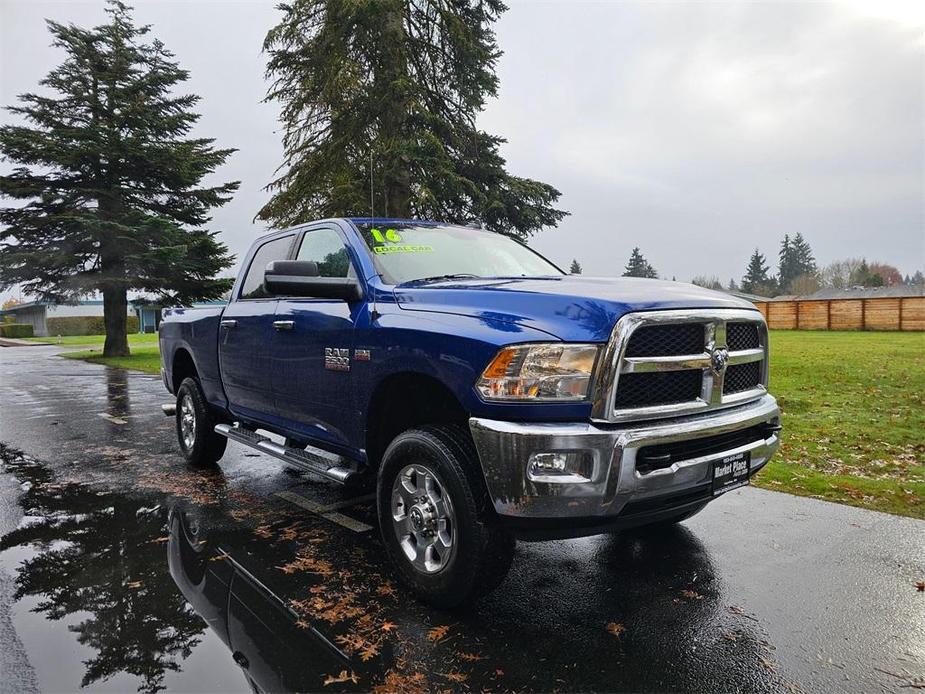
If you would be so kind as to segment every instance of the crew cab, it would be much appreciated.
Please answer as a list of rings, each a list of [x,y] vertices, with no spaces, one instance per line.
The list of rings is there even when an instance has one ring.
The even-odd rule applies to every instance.
[[[163,379],[177,403],[164,410],[175,414],[180,450],[192,466],[215,465],[231,439],[339,484],[375,484],[381,537],[398,575],[427,602],[449,607],[495,588],[509,571],[515,541],[573,537],[683,521],[725,492],[746,484],[779,447],[780,412],[768,389],[768,334],[764,319],[753,305],[733,296],[682,283],[632,278],[593,278],[567,274],[527,246],[507,236],[475,228],[415,220],[356,218],[317,221],[263,236],[252,245],[226,306],[167,310],[159,329]]]

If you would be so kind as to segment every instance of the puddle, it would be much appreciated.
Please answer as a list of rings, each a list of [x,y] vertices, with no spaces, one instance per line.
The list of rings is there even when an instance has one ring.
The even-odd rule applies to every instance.
[[[191,473],[198,484],[175,474],[141,476],[133,493],[117,492],[98,482],[61,481],[43,464],[0,445],[5,468],[18,485],[22,521],[1,539],[0,568],[16,582],[12,619],[40,690],[137,691],[235,691],[320,690],[426,691],[437,689],[568,690],[708,688],[760,691],[775,688],[772,659],[753,620],[725,609],[710,555],[692,532],[680,527],[656,538],[612,537],[518,546],[517,569],[499,590],[475,606],[450,612],[433,610],[409,597],[392,579],[374,532],[357,532],[354,525],[328,519],[332,506],[361,525],[373,520],[370,498],[339,501],[329,487],[321,487],[312,503],[295,506],[282,494],[254,495],[239,486],[229,487],[220,473]],[[284,478],[308,500],[314,487]]]

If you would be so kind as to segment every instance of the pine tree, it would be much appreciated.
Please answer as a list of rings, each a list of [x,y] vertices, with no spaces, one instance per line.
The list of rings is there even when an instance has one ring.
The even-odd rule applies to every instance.
[[[802,234],[798,232],[794,237],[791,246],[797,277],[804,275],[817,275],[817,267],[810,245],[804,238]]]
[[[781,291],[786,291],[793,280],[800,274],[796,265],[796,259],[792,243],[789,234],[784,235],[779,252],[778,279]]]
[[[172,94],[172,88],[189,77],[160,41],[142,42],[150,27],[135,27],[128,7],[117,1],[108,1],[108,23],[89,29],[48,21],[54,45],[66,52],[66,59],[40,82],[46,94],[20,94],[21,105],[7,108],[29,124],[0,127],[0,155],[20,165],[9,175],[0,177],[0,193],[19,202],[0,211],[0,289],[21,282],[24,291],[50,301],[66,301],[100,290],[104,300],[105,356],[123,356],[129,353],[126,331],[127,290],[134,289],[155,293],[164,304],[219,297],[228,285],[214,276],[232,263],[225,246],[203,227],[209,220],[209,210],[228,201],[238,183],[200,188],[201,179],[222,164],[234,150],[213,148],[211,139],[186,137],[199,116],[191,111],[199,96]]]
[[[570,266],[570,274],[582,274],[582,268],[580,264],[577,259],[573,259]]]
[[[257,216],[279,227],[319,217],[369,215],[428,218],[463,223],[479,220],[485,228],[525,238],[543,227],[556,225],[567,213],[552,207],[561,194],[551,185],[509,174],[498,148],[505,140],[477,129],[475,119],[489,97],[497,96],[496,62],[500,55],[491,26],[506,8],[500,0],[423,0],[413,3],[397,0],[349,3],[332,0],[296,0],[280,6],[284,18],[266,36],[264,47],[269,56],[267,75],[273,82],[266,98],[282,105],[284,158],[280,175],[267,186],[273,195]]]
[[[817,274],[817,267],[810,246],[799,231],[792,239],[787,234],[782,241],[779,257],[779,268],[778,277],[781,291],[791,292],[794,281],[801,278],[805,280],[809,278],[815,278]]]
[[[623,274],[624,277],[658,278],[658,274],[654,268],[644,257],[641,253],[639,248],[635,247],[632,252]]]
[[[747,293],[756,293],[761,288],[768,287],[774,283],[768,275],[769,268],[766,264],[765,256],[756,248],[752,255],[741,285],[743,291]]]

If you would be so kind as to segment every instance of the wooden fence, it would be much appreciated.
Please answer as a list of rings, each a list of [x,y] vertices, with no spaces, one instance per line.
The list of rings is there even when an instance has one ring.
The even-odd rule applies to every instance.
[[[845,330],[925,331],[925,297],[807,300],[756,302],[756,305],[765,317],[770,329]]]

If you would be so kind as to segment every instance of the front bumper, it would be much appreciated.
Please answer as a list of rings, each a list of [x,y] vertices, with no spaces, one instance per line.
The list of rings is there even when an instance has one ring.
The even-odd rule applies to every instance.
[[[522,423],[471,418],[469,424],[496,513],[516,526],[564,531],[544,533],[550,536],[593,534],[592,526],[606,526],[637,511],[648,521],[701,505],[712,499],[712,462],[727,455],[750,451],[750,476],[766,464],[779,445],[780,411],[774,398],[767,394],[754,402],[716,412],[630,426],[607,426],[584,423]],[[642,448],[715,437],[723,442],[723,435],[766,425],[764,432],[749,441],[687,459],[672,460],[670,466],[643,472],[637,470],[637,455]],[[549,452],[584,454],[591,462],[587,479],[550,482],[531,479],[527,471],[533,454]]]

